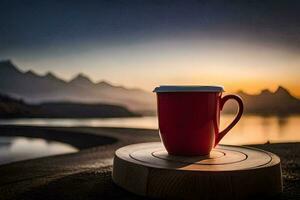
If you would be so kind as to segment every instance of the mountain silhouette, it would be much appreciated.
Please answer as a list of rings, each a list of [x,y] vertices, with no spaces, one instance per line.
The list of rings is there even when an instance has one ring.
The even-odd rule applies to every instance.
[[[262,114],[275,114],[280,115],[293,114],[300,113],[300,100],[291,95],[289,91],[280,85],[274,93],[266,89],[261,91],[258,95],[251,95],[246,93],[242,91],[238,92],[237,94],[242,97],[245,106],[244,111],[245,113]],[[235,112],[236,108],[235,102],[228,102],[224,107],[224,111],[232,113]]]
[[[85,75],[81,73],[79,74],[69,82],[69,84],[81,86],[85,86],[89,87],[95,84]]]
[[[89,79],[89,77],[81,73],[76,76],[70,81],[65,81],[60,79],[50,72],[44,75],[38,75],[33,71],[21,72],[10,60],[0,61],[0,93],[25,100],[26,102],[33,103],[67,101],[71,102],[92,103],[99,103],[120,105],[125,107],[132,111],[144,114],[156,114],[156,103],[155,94],[138,89],[131,89],[121,86],[116,86],[106,81],[94,82]],[[241,91],[236,93],[242,97],[245,105],[245,113],[268,114],[275,114],[283,115],[287,114],[300,113],[300,100],[291,95],[288,90],[281,86],[274,92],[267,90],[262,90],[260,94],[255,95],[251,95]],[[235,113],[237,108],[234,101],[229,101],[224,107],[224,112],[229,113]]]
[[[79,74],[70,81],[65,81],[56,77],[55,75],[49,72],[43,76],[37,74],[33,71],[22,72],[9,59],[4,61],[0,61],[0,93],[9,95],[10,96],[23,99],[27,102],[35,103],[55,101],[66,101],[90,103],[103,103],[114,104],[124,106],[133,111],[150,111],[155,109],[155,94],[138,89],[130,89],[120,86],[113,85],[105,81],[101,81],[97,83],[92,82],[85,74]]]

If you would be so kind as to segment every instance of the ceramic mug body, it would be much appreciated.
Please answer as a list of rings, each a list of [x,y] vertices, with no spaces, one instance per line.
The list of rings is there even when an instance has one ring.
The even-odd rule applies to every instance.
[[[232,95],[228,95],[222,98],[223,88],[214,86],[188,86],[161,86],[155,89],[157,93],[157,98],[158,118],[160,137],[165,147],[169,154],[175,155],[192,156],[209,154],[213,147],[218,144],[224,135],[237,123],[241,116],[243,111],[243,106],[242,101],[238,96]],[[236,99],[239,105],[239,111],[234,121],[222,132],[219,131],[220,117],[220,112],[224,104],[229,99]]]

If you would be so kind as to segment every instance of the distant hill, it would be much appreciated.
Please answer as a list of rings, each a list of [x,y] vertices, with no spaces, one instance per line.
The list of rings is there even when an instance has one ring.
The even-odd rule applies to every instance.
[[[120,86],[115,86],[107,82],[103,81],[94,84],[88,77],[83,74],[78,74],[75,78],[68,82],[58,78],[53,73],[48,73],[43,76],[41,76],[32,71],[22,72],[9,60],[0,61],[0,93],[15,97],[24,99],[26,102],[37,103],[47,101],[47,102],[54,101],[69,101],[91,103],[103,103],[114,104],[124,106],[133,111],[150,111],[155,109],[155,94],[138,89],[130,89]]]
[[[123,107],[114,105],[98,104],[88,104],[65,102],[61,102],[43,103],[35,105],[27,104],[23,101],[12,98],[5,95],[0,95],[0,118],[98,118],[121,117],[130,117],[141,116],[135,113],[134,113]]]
[[[238,92],[237,94],[242,97],[245,107],[244,113],[262,114],[269,115],[273,114],[280,115],[295,114],[300,113],[300,100],[294,97],[290,94],[288,90],[281,86],[274,92],[268,90],[264,90],[259,94],[255,95],[251,95],[246,93],[242,91]],[[234,113],[237,107],[234,102],[229,102],[225,104],[224,111],[230,113]]]

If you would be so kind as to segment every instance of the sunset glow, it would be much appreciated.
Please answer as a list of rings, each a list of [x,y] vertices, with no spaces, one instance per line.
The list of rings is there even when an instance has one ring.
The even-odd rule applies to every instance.
[[[60,55],[55,55],[55,52],[49,52],[44,57],[40,55],[34,58],[30,58],[20,55],[11,57],[24,70],[34,70],[41,74],[51,71],[59,77],[68,80],[72,78],[78,73],[83,73],[89,76],[95,82],[102,80],[107,80],[112,83],[118,85],[123,85],[129,87],[138,87],[151,91],[155,86],[163,84],[188,85],[223,85],[227,91],[233,92],[241,90],[251,93],[257,93],[263,89],[269,89],[273,92],[280,84],[291,90],[294,95],[300,97],[300,86],[297,84],[300,77],[300,59],[297,55],[297,52],[293,52],[286,48],[279,46],[269,46],[262,44],[221,40],[210,40],[193,39],[189,40],[154,41],[146,43],[139,43],[130,45],[103,47],[97,45],[83,46],[78,49],[76,53],[67,53]]]

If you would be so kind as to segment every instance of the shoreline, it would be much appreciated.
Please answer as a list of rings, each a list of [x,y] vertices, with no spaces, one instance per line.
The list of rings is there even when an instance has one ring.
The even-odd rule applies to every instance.
[[[113,184],[111,179],[112,165],[112,160],[115,150],[123,146],[135,143],[160,141],[157,130],[145,129],[120,128],[98,127],[44,127],[24,126],[0,125],[0,136],[13,136],[38,137],[51,140],[64,142],[78,147],[79,151],[75,153],[57,155],[16,162],[8,164],[0,165],[0,192],[2,199],[104,199],[139,199],[141,198],[123,190]],[[284,189],[283,194],[275,199],[297,199],[300,195],[300,142],[294,143],[284,143],[252,145],[245,145],[269,151],[278,155],[282,161],[282,166]]]

